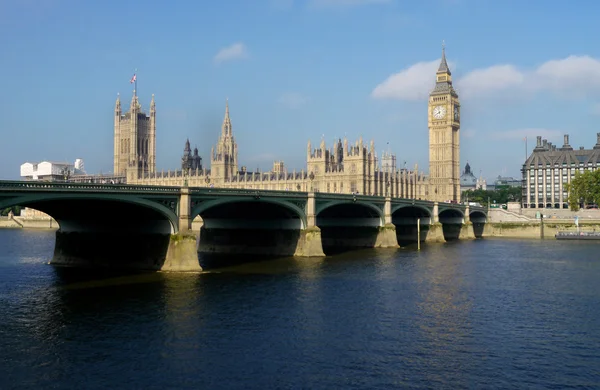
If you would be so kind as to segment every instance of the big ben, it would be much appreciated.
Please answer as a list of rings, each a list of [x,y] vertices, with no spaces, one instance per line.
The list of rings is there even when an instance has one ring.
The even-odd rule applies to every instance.
[[[436,201],[453,201],[460,202],[460,139],[459,135],[460,129],[460,105],[458,95],[452,85],[451,72],[448,66],[445,53],[445,48],[443,45],[441,61],[436,74],[436,85],[429,97],[428,112],[429,142],[429,181],[430,185],[429,198]]]

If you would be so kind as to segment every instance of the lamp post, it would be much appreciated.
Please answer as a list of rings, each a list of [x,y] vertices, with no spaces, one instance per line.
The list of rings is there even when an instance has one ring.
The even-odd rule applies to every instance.
[[[391,184],[389,180],[386,183],[386,197],[390,195],[389,190]]]
[[[207,175],[205,178],[205,182],[207,187],[209,186],[210,182],[210,176]]]
[[[64,181],[67,182],[69,179],[70,175],[70,171],[66,165],[64,168],[63,166],[62,172],[61,172],[63,176]]]
[[[313,181],[315,176],[313,172],[311,171],[310,175],[309,173],[310,187],[310,192],[313,192]]]
[[[188,177],[189,173],[188,169],[184,169],[182,173],[183,173],[184,181],[184,187],[188,187]]]

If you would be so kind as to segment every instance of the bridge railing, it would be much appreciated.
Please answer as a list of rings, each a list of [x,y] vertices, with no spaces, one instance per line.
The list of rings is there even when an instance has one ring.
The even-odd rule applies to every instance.
[[[250,195],[288,197],[307,198],[307,192],[291,191],[272,190],[254,189],[245,189],[225,188],[195,187],[190,187],[190,193],[193,195],[211,194],[232,195]]]
[[[172,186],[156,186],[138,185],[116,184],[77,183],[63,182],[19,181],[0,181],[0,191],[38,191],[42,190],[47,191],[69,191],[94,192],[98,191],[117,192],[129,192],[180,193],[180,187]]]

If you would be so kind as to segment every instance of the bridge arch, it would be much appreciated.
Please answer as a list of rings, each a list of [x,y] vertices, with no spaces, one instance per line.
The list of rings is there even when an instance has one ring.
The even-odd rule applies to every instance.
[[[300,229],[304,229],[306,226],[306,215],[303,209],[296,205],[284,200],[264,198],[252,199],[237,197],[235,198],[226,198],[200,202],[192,208],[190,218],[192,219],[199,215],[204,219],[203,214],[212,209],[226,208],[226,206],[243,205],[250,203],[256,205],[269,205],[273,208],[274,212],[287,210],[286,217],[295,217],[300,220]]]
[[[441,220],[453,220],[457,223],[463,223],[465,215],[463,211],[457,208],[444,208],[440,207],[439,210],[438,217],[441,223],[445,223]],[[458,221],[459,217],[462,220]]]
[[[170,225],[170,233],[177,233],[178,229],[178,218],[174,211],[156,201],[151,200],[138,197],[124,196],[117,199],[108,199],[100,195],[92,194],[77,194],[75,195],[58,193],[54,194],[43,193],[7,198],[0,201],[0,210],[12,206],[21,206],[30,207],[41,211],[53,217],[57,222],[62,230],[70,230],[67,221],[74,216],[73,211],[81,217],[81,210],[78,210],[79,207],[90,209],[90,206],[102,204],[113,206],[119,203],[138,206],[142,208],[150,210],[156,214],[162,216]],[[121,219],[117,212],[115,211],[110,213],[116,225],[120,222],[117,218]],[[88,202],[96,202],[91,204]],[[64,211],[61,212],[61,207]]]
[[[304,202],[293,203],[282,199],[275,199],[257,195],[251,198],[236,196],[201,201],[192,207],[190,218],[194,218],[199,215],[202,219],[202,225],[200,231],[199,251],[203,253],[238,254],[277,255],[294,255],[301,232],[307,225],[307,218],[303,208]]]
[[[440,211],[438,215],[439,222],[442,224],[442,228],[443,236],[446,241],[451,241],[458,240],[460,236],[463,225],[465,222],[465,216],[463,211],[459,209],[455,208],[440,208]]]
[[[422,242],[426,240],[429,234],[429,230],[432,220],[432,211],[424,205],[408,203],[410,204],[402,204],[392,205],[391,211],[392,215],[392,223],[395,225],[397,238],[399,245],[404,246],[417,243],[417,239]],[[417,229],[417,223],[419,226]]]
[[[175,212],[159,202],[166,200],[164,195],[155,199],[125,194],[65,193],[50,191],[31,194],[20,194],[0,200],[0,207],[19,205],[36,209],[46,213],[54,218],[59,225],[56,235],[54,252],[51,263],[64,266],[101,267],[128,268],[156,270],[161,269],[164,264],[169,246],[171,235],[178,232],[178,218]],[[169,202],[177,203],[179,198],[169,197]]]
[[[383,226],[384,222],[384,216],[382,210],[377,205],[367,202],[348,200],[341,200],[337,201],[330,201],[317,204],[315,212],[316,217],[319,218],[319,216],[324,217],[324,213],[330,217],[333,215],[337,214],[336,217],[341,217],[338,215],[350,215],[355,214],[359,218],[378,218],[379,222],[378,226]]]
[[[430,209],[425,206],[417,204],[401,204],[399,205],[392,205],[391,211],[392,215],[398,212],[401,214],[408,214],[407,211],[413,214],[417,215],[422,218],[425,217],[430,218],[432,213]]]
[[[385,222],[382,209],[376,204],[365,201],[357,201],[353,199],[339,200],[321,200],[317,198],[315,210],[316,225],[320,230],[323,250],[325,254],[332,254],[356,248],[371,248],[375,246],[380,229],[384,226]]]
[[[487,216],[485,212],[478,210],[470,211],[469,218],[472,224],[474,236],[478,238],[484,237],[483,236],[484,229],[487,222]]]

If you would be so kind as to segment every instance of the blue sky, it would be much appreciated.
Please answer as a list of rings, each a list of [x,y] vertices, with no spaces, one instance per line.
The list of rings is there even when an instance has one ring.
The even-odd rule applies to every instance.
[[[177,169],[186,138],[198,147],[205,163],[219,134],[224,111],[225,99],[229,98],[234,135],[238,141],[240,164],[269,170],[274,160],[284,159],[288,169],[305,167],[306,143],[318,144],[323,136],[329,146],[336,137],[374,139],[378,155],[389,145],[400,161],[428,172],[427,94],[433,86],[443,40],[462,104],[461,167],[468,161],[476,173],[490,179],[500,174],[516,176],[525,157],[525,135],[531,151],[537,134],[560,146],[564,135],[569,133],[572,146],[593,146],[600,128],[600,46],[595,42],[600,33],[600,1],[383,0],[276,0],[166,1],[0,0],[0,179],[18,179],[20,164],[26,161],[70,161],[83,157],[88,173],[112,171],[113,109],[118,92],[127,106],[133,92],[129,80],[137,67],[140,102],[147,109],[153,92],[157,103],[157,169]]]

